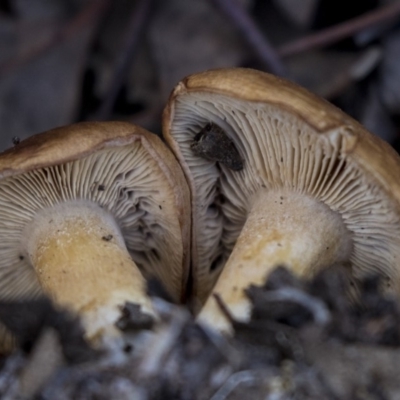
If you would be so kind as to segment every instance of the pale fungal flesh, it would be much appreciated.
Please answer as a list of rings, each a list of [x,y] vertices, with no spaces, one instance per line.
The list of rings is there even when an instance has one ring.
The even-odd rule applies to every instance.
[[[231,69],[221,90],[215,82],[224,79],[224,70],[210,72],[212,83],[207,87],[207,72],[191,85],[190,77],[178,86],[171,98],[164,123],[167,141],[182,164],[192,191],[193,235],[193,258],[195,282],[195,294],[200,303],[204,302],[219,277],[213,292],[219,294],[235,318],[245,320],[249,318],[249,303],[243,291],[250,283],[263,284],[271,269],[279,265],[285,265],[301,275],[311,275],[320,269],[338,262],[348,263],[353,280],[372,273],[380,273],[388,290],[399,291],[400,237],[400,221],[398,187],[388,189],[383,162],[377,168],[378,172],[370,172],[368,164],[373,159],[362,159],[357,153],[357,147],[367,133],[347,116],[325,128],[323,118],[331,109],[341,117],[337,109],[321,100],[321,109],[310,110],[310,115],[303,113],[302,104],[296,108],[295,103],[307,100],[307,93],[300,91],[296,99],[296,90],[286,83],[294,94],[274,101],[250,101],[245,98],[253,95],[251,91],[243,89],[241,78],[246,72],[240,71],[237,83]],[[197,156],[189,149],[194,137],[209,122],[219,125],[234,143],[244,161],[243,171],[233,171],[221,164]],[[199,318],[221,329],[230,329],[213,296],[209,296]],[[282,81],[268,77],[271,82],[258,91],[273,89],[278,93]],[[399,168],[399,161],[392,153],[386,155]],[[317,117],[312,113],[321,115],[321,122],[316,123]],[[231,95],[228,87],[237,87]]]
[[[150,299],[142,295],[146,291],[144,278],[128,253],[122,234],[113,216],[93,202],[81,201],[69,201],[39,211],[25,227],[22,237],[23,252],[33,267],[41,287],[56,303],[82,315],[87,337],[92,338],[104,335],[113,336],[117,334],[114,324],[120,316],[119,307],[127,301],[140,304],[143,312],[153,315]]]
[[[153,313],[150,300],[147,296],[144,277],[156,277],[161,281],[171,296],[177,301],[181,300],[185,288],[184,253],[184,244],[176,189],[152,152],[157,153],[149,143],[149,137],[129,133],[134,127],[121,125],[127,130],[126,139],[119,139],[119,143],[101,144],[103,148],[78,159],[34,169],[3,178],[0,183],[0,300],[21,300],[34,298],[45,292],[58,304],[81,314],[87,337],[94,340],[105,335],[117,333],[114,325],[120,314],[120,308],[127,301],[141,304],[143,312]],[[159,146],[163,145],[158,138],[151,138]]]

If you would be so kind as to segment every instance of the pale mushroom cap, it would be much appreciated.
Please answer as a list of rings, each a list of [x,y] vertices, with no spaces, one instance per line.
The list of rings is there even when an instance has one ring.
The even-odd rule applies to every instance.
[[[194,294],[203,302],[212,288],[240,233],[256,195],[261,190],[291,190],[315,198],[340,215],[351,236],[353,248],[350,259],[353,275],[357,278],[377,271],[387,278],[386,283],[399,291],[400,245],[400,158],[389,145],[367,131],[358,123],[333,105],[292,83],[265,73],[247,69],[220,69],[189,76],[177,85],[164,112],[163,127],[165,139],[182,165],[191,190],[192,200],[192,264],[194,280]],[[190,146],[196,134],[209,122],[219,125],[234,143],[245,164],[242,171],[233,171],[223,165],[194,155]]]
[[[189,195],[184,175],[172,154],[157,136],[129,123],[117,122],[94,123],[87,122],[56,129],[31,137],[0,155],[0,299],[30,298],[39,294],[41,289],[27,255],[22,236],[28,234],[25,229],[37,214],[43,210],[65,203],[75,204],[80,201],[93,203],[102,208],[115,219],[123,236],[128,251],[145,276],[154,276],[160,279],[173,297],[179,302],[185,298],[189,267],[190,213]]]

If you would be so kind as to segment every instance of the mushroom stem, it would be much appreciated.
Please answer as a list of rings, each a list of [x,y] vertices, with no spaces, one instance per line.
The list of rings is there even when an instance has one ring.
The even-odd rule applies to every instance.
[[[34,267],[43,290],[58,304],[67,308],[81,316],[87,337],[92,340],[100,339],[111,334],[113,336],[118,333],[114,325],[120,314],[120,309],[127,301],[140,304],[143,311],[153,314],[150,300],[145,293],[145,281],[137,266],[130,257],[117,224],[111,214],[93,203],[83,201],[81,202],[71,202],[41,211],[26,228],[25,233],[26,253]]]
[[[264,284],[267,277],[275,267],[282,265],[301,276],[311,276],[321,269],[334,263],[346,261],[350,257],[352,245],[350,235],[340,215],[332,210],[322,203],[306,195],[291,192],[284,190],[273,190],[261,193],[255,198],[246,222],[213,291],[220,296],[234,318],[241,321],[247,321],[250,316],[250,303],[243,291],[251,284],[258,285]],[[199,316],[200,321],[204,321],[223,331],[230,331],[230,325],[218,306],[214,296],[210,296]]]

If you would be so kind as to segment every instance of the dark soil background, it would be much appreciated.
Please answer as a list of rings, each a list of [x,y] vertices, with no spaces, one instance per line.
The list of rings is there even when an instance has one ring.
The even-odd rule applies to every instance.
[[[173,86],[186,75],[207,69],[221,67],[247,66],[279,74],[297,82],[335,103],[366,126],[371,131],[392,143],[398,143],[400,103],[400,1],[393,0],[124,0],[0,0],[0,150],[12,146],[14,136],[22,139],[32,134],[77,121],[95,119],[125,119],[159,133],[161,112]]]
[[[362,123],[371,131],[400,149],[400,0],[17,0],[0,0],[0,151],[35,133],[82,120],[127,120],[160,134],[162,108],[173,86],[186,75],[211,68],[245,66],[279,74],[297,82],[333,102]],[[128,304],[121,326],[132,341],[105,353],[93,350],[83,341],[79,322],[54,310],[46,300],[28,304],[0,304],[0,318],[19,338],[19,349],[11,356],[2,358],[0,364],[0,399],[82,400],[121,399],[209,399],[213,400],[256,399],[275,400],[298,399],[400,399],[400,306],[397,299],[383,298],[378,292],[379,281],[373,277],[365,281],[361,294],[361,306],[350,306],[340,272],[326,271],[311,282],[301,282],[279,267],[263,288],[249,287],[248,294],[253,303],[253,318],[248,326],[233,321],[236,333],[234,338],[228,339],[195,324],[185,309],[155,298],[155,303],[162,317],[152,333],[129,320],[133,307]]]

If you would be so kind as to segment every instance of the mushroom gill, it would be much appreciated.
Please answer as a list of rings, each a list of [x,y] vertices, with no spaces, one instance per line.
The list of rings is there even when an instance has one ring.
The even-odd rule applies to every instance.
[[[380,273],[388,289],[399,291],[400,225],[399,189],[393,177],[400,169],[398,156],[389,146],[375,138],[354,121],[331,105],[288,82],[254,71],[233,69],[212,71],[189,77],[178,85],[165,112],[164,126],[166,139],[182,164],[192,191],[193,233],[193,263],[195,271],[195,294],[200,302],[204,302],[222,271],[215,291],[221,293],[219,284],[239,292],[251,283],[262,283],[278,259],[285,263],[285,256],[257,261],[259,272],[252,274],[250,262],[244,265],[234,259],[240,253],[243,261],[243,251],[236,249],[229,259],[238,237],[248,236],[248,247],[253,259],[259,236],[276,228],[288,231],[295,230],[295,234],[286,236],[294,240],[309,238],[298,249],[299,266],[287,265],[302,275],[311,275],[328,264],[340,261],[348,263],[351,274],[355,280],[371,273]],[[221,163],[197,156],[190,147],[195,135],[210,123],[218,125],[234,144],[244,162],[244,169],[235,171]],[[312,259],[305,256],[304,245],[310,248],[320,241],[321,247]],[[244,270],[236,278],[225,270],[232,264],[241,264]],[[318,227],[329,219],[335,220],[331,226]],[[255,221],[250,227],[249,218]],[[386,166],[384,158],[390,159]],[[227,305],[231,305],[226,294]]]
[[[81,315],[87,336],[96,340],[117,332],[114,323],[119,318],[122,306],[128,301],[140,304],[144,312],[153,313],[151,302],[146,293],[144,278],[154,277],[160,280],[171,297],[178,302],[184,299],[188,274],[188,234],[189,214],[188,193],[180,168],[160,139],[138,127],[123,123],[82,123],[58,129],[34,136],[0,155],[0,300],[29,300],[44,292],[59,305]]]

